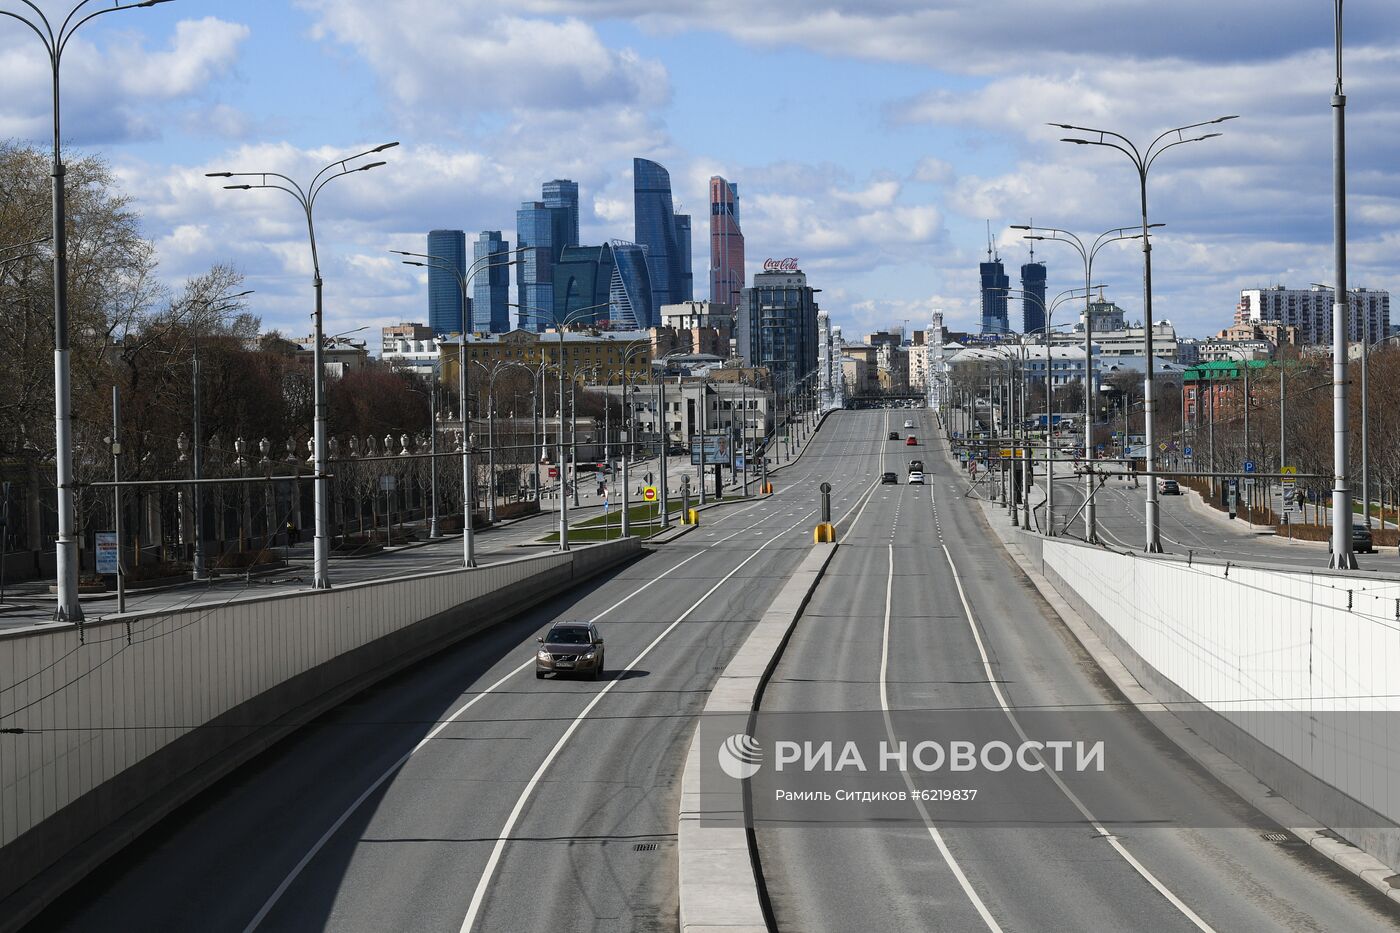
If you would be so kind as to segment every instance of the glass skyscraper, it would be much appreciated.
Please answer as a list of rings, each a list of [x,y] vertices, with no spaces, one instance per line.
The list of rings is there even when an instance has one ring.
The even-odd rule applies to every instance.
[[[710,301],[738,307],[745,284],[745,263],[744,240],[740,224],[739,198],[736,184],[730,183],[720,176],[710,178],[710,275],[709,291]]]
[[[651,300],[650,285],[644,250],[635,244],[614,239],[603,246],[569,246],[562,250],[554,269],[553,312],[555,319],[563,320],[585,308],[590,308],[571,323],[607,324],[615,329],[636,329],[646,327],[644,322]]]
[[[648,327],[647,321],[653,298],[645,249],[637,244],[613,239],[609,244],[613,252],[614,270],[609,294],[611,319],[615,326],[630,329],[639,329]]]
[[[555,263],[563,248],[578,245],[579,217],[577,183],[564,179],[556,179],[542,185],[542,200],[523,202],[517,213],[517,246],[533,248],[520,253],[516,271],[518,303],[522,305],[519,315],[519,327],[529,330],[540,331],[553,324],[552,312],[555,307],[553,284]]]
[[[753,285],[743,291],[736,319],[735,334],[739,356],[749,365],[767,367],[773,375],[775,388],[782,398],[795,391],[799,381],[817,368],[819,339],[817,322],[818,310],[814,289],[808,286],[804,273],[796,272],[760,272],[753,277]]]
[[[506,264],[509,260],[510,243],[504,240],[500,231],[482,231],[473,243],[473,261],[477,264],[472,283],[473,296],[471,331],[501,333],[509,330],[509,268]]]
[[[1023,333],[1034,334],[1042,332],[1045,326],[1046,266],[1042,263],[1035,262],[1033,252],[1030,262],[1021,266],[1021,274]]]
[[[429,279],[429,307],[428,312],[429,326],[435,335],[464,332],[462,296],[459,280],[451,271],[430,264],[428,269]],[[467,267],[465,233],[461,230],[433,230],[428,233],[426,251],[429,255],[442,258],[465,277]]]
[[[989,260],[979,265],[981,281],[981,309],[982,315],[981,334],[1003,334],[1009,332],[1008,307],[1008,298],[1009,278],[1006,274],[1002,262],[989,251]]]
[[[660,309],[662,305],[693,299],[693,275],[690,256],[691,225],[689,215],[675,215],[669,175],[665,168],[649,160],[634,157],[634,222],[636,243],[645,248],[652,295],[652,304],[647,321],[641,326],[654,326],[660,324]]]

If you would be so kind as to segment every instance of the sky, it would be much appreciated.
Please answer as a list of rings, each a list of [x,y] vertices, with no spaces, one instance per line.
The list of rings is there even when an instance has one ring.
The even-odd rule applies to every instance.
[[[921,328],[939,308],[952,329],[975,329],[980,321],[978,268],[991,236],[1015,286],[1030,245],[1009,225],[1032,222],[1088,236],[1140,222],[1138,174],[1128,157],[1111,149],[1065,144],[1050,121],[1113,130],[1143,145],[1168,128],[1236,114],[1216,138],[1171,148],[1148,173],[1149,221],[1162,224],[1153,246],[1154,313],[1184,335],[1207,336],[1229,325],[1242,288],[1332,281],[1332,4],[1322,0],[1283,4],[1258,0],[824,0],[514,0],[180,0],[98,17],[79,31],[63,58],[65,144],[106,158],[140,211],[171,289],[219,261],[239,267],[266,328],[308,334],[312,269],[303,215],[293,199],[277,191],[225,191],[206,171],[279,171],[306,180],[328,162],[395,139],[384,167],[336,180],[315,209],[329,334],[366,326],[373,347],[381,324],[427,320],[427,274],[401,264],[389,249],[422,250],[428,229],[502,230],[513,241],[516,208],[551,177],[580,183],[582,242],[633,238],[631,162],[638,155],[666,165],[681,209],[695,214],[696,298],[708,298],[707,178],[718,173],[739,185],[750,276],[766,257],[796,257],[848,339],[885,326]],[[1391,0],[1351,0],[1346,7],[1345,71],[1349,177],[1349,284],[1400,291],[1400,16]],[[50,125],[48,64],[37,38],[14,19],[0,18],[0,138],[46,143]],[[1101,251],[1092,276],[1134,321],[1142,312],[1142,252],[1131,241]],[[1036,243],[1036,257],[1048,265],[1050,297],[1085,282],[1080,255],[1064,243]],[[46,13],[63,15],[75,0],[35,0]],[[27,12],[20,0],[0,0],[0,11]]]

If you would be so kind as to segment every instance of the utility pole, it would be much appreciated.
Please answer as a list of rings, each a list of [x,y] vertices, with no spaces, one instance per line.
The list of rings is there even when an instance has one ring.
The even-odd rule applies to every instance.
[[[126,609],[125,576],[124,572],[122,526],[122,488],[120,484],[119,461],[122,450],[120,439],[120,412],[119,389],[115,384],[112,388],[112,433],[110,445],[112,454],[114,510],[114,531],[116,539],[117,563],[117,613],[124,613]]]

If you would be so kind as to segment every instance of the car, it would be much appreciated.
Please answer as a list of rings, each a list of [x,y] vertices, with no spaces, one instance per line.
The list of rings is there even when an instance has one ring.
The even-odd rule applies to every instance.
[[[1358,522],[1352,524],[1352,551],[1360,553],[1376,553],[1371,531],[1364,523]],[[1331,541],[1329,537],[1328,546],[1329,554],[1333,550]]]
[[[914,472],[923,472],[924,468],[923,461],[919,459],[915,459],[911,461],[909,469],[911,473]]]
[[[909,484],[913,484],[924,485],[924,474],[920,471],[911,471],[908,480]]]
[[[896,473],[892,471],[887,471],[881,474],[881,484],[898,484],[898,477]]]
[[[1181,491],[1178,482],[1172,479],[1162,479],[1159,484],[1159,492],[1164,495],[1180,495]]]
[[[896,441],[900,439],[900,433],[892,430],[888,435],[888,440]]]
[[[906,446],[916,446],[918,443],[916,436],[912,435],[909,435],[906,441]]]
[[[690,452],[689,448],[683,445],[672,445],[666,449],[668,456],[687,456]]]
[[[537,638],[539,645],[536,655],[535,676],[541,680],[547,673],[563,674],[588,673],[595,681],[604,673],[604,641],[595,625],[586,621],[574,622],[555,622],[544,635]]]
[[[910,419],[906,419],[903,425],[904,429],[911,429],[915,427],[914,422]]]

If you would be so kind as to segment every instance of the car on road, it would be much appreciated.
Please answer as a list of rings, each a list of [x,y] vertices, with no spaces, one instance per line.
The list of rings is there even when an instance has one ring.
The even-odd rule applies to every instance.
[[[1178,482],[1172,479],[1162,479],[1159,484],[1159,493],[1165,495],[1180,495],[1181,491]]]
[[[671,445],[667,450],[668,456],[684,456],[689,454],[691,450],[683,445]]]
[[[898,484],[898,478],[897,473],[890,471],[882,472],[881,479],[881,484]]]
[[[906,441],[906,446],[916,446],[918,443],[916,436],[912,435],[909,435]]]
[[[536,654],[535,676],[541,680],[547,673],[563,674],[582,673],[590,674],[595,681],[604,673],[604,641],[595,625],[588,621],[554,623],[546,634],[536,639],[540,646]]]
[[[1353,551],[1359,553],[1376,553],[1372,534],[1369,528],[1362,522],[1357,522],[1352,525],[1351,543]],[[1328,543],[1329,554],[1333,550],[1330,537]]]
[[[905,419],[903,426],[906,429],[911,429],[915,426],[913,421],[910,419]]]
[[[888,440],[896,441],[900,439],[900,434],[896,431],[891,431],[888,435]]]
[[[918,459],[915,459],[911,461],[909,469],[911,473],[916,472],[924,472],[924,465],[922,460]]]
[[[924,485],[924,474],[920,471],[911,471],[907,482],[910,484]]]

